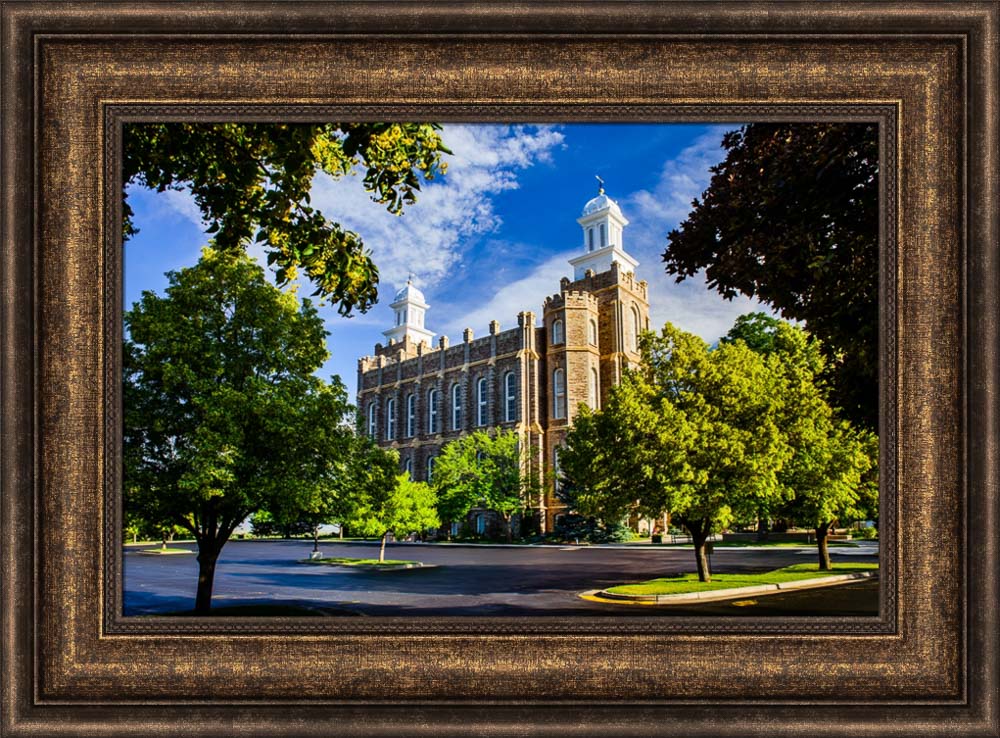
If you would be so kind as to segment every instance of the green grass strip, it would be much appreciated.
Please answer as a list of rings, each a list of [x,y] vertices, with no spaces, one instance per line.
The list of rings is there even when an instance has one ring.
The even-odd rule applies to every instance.
[[[385,560],[380,562],[377,558],[356,558],[334,557],[332,558],[308,559],[303,561],[303,563],[347,566],[357,566],[361,565],[370,566],[386,566],[415,565],[421,562],[402,560]]]
[[[867,571],[877,571],[878,563],[835,563],[831,571],[820,571],[816,563],[803,563],[771,571],[760,573],[713,574],[711,582],[699,582],[696,574],[687,574],[650,580],[644,582],[614,586],[605,590],[609,592],[619,594],[647,595],[662,594],[681,594],[769,584],[777,584],[826,576]]]

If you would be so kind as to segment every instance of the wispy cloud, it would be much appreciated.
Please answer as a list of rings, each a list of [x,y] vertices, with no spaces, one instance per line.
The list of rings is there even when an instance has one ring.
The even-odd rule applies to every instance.
[[[485,301],[475,295],[463,295],[465,305],[472,308],[464,311],[461,305],[446,306],[440,313],[453,316],[443,324],[440,330],[453,338],[461,334],[462,330],[467,327],[473,328],[477,335],[482,335],[492,320],[500,321],[502,330],[513,327],[516,323],[516,315],[524,310],[536,313],[536,319],[540,320],[542,303],[547,296],[558,293],[560,279],[572,271],[566,261],[574,256],[574,252],[566,252],[552,256],[529,272],[526,276],[505,284],[489,299]]]
[[[416,283],[425,289],[432,288],[461,261],[464,251],[474,245],[475,237],[495,231],[501,226],[502,220],[493,207],[492,196],[518,187],[517,172],[538,163],[551,161],[552,152],[563,144],[563,133],[551,126],[451,125],[444,128],[443,137],[455,155],[448,157],[448,173],[435,181],[423,184],[417,203],[409,207],[402,216],[392,216],[383,207],[372,202],[355,176],[336,180],[325,175],[318,176],[311,193],[313,202],[327,217],[361,233],[379,268],[383,294],[405,282],[409,273],[414,273]]]

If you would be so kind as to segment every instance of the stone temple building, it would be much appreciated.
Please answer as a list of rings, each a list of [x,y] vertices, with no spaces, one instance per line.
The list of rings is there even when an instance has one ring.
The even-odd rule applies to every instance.
[[[364,428],[380,445],[398,450],[402,468],[417,480],[431,480],[434,462],[444,444],[478,429],[500,428],[517,432],[525,462],[545,481],[537,499],[527,501],[527,508],[541,532],[550,531],[565,508],[552,489],[558,476],[557,451],[581,402],[598,409],[612,386],[619,382],[625,368],[639,362],[637,336],[648,327],[647,283],[635,277],[636,260],[624,250],[623,233],[628,222],[617,203],[601,191],[586,204],[578,221],[583,233],[580,254],[570,260],[574,279],[562,278],[558,293],[544,298],[541,316],[527,310],[518,314],[515,327],[504,330],[496,320],[490,323],[489,334],[477,339],[469,328],[453,346],[445,335],[438,338],[424,324],[429,305],[411,280],[394,295],[394,325],[386,331],[387,345],[376,344],[374,355],[359,359],[357,403]],[[475,517],[476,532],[484,532],[488,517]]]

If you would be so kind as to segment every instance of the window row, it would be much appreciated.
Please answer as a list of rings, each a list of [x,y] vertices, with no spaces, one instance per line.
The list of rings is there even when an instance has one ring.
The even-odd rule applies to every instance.
[[[432,482],[433,478],[433,469],[437,456],[429,456],[426,460],[426,477],[425,481],[428,483]],[[403,469],[411,481],[413,479],[413,461],[412,457],[408,457],[404,460]]]
[[[503,414],[504,422],[514,422],[517,418],[517,380],[515,372],[507,372],[503,379]],[[489,423],[488,404],[488,383],[486,378],[481,378],[476,381],[475,398],[475,417],[477,426],[485,426]],[[440,401],[438,389],[430,389],[427,394],[427,433],[433,434],[441,432],[439,412]],[[458,430],[462,429],[462,385],[457,382],[451,385],[450,394],[451,408],[450,419],[450,430]],[[405,397],[404,427],[404,437],[412,437],[416,435],[416,394],[410,393]],[[396,436],[396,398],[390,398],[386,402],[385,440],[394,440]],[[368,404],[367,423],[368,435],[374,439],[377,435],[377,412],[376,401]]]

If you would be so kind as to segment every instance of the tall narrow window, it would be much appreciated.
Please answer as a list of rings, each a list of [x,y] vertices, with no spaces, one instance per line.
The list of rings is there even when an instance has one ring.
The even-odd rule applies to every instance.
[[[407,418],[406,423],[406,437],[412,437],[415,435],[416,407],[416,399],[415,394],[412,393],[407,396],[406,405]]]
[[[388,399],[386,406],[386,411],[387,415],[386,424],[386,440],[393,440],[395,437],[395,399]]]
[[[589,322],[589,331],[588,336],[590,345],[598,346],[598,328],[596,320],[591,319]]]
[[[487,425],[487,380],[484,378],[480,378],[477,383],[477,425],[482,426]]]
[[[594,231],[593,227],[588,229],[588,251],[594,251]]]
[[[552,330],[551,343],[554,345],[564,343],[564,333],[562,320],[556,319],[552,325]]]
[[[516,420],[517,395],[516,394],[516,376],[514,372],[506,372],[504,383],[505,389],[505,422],[512,422]]]
[[[439,432],[438,419],[438,410],[437,406],[438,392],[436,389],[431,389],[428,393],[428,433],[433,434]]]
[[[565,375],[564,370],[560,368],[553,371],[553,418],[560,419],[565,417],[566,392],[565,387]]]
[[[375,439],[377,430],[376,421],[376,403],[373,401],[369,403],[368,410],[368,434],[370,438]]]
[[[434,478],[434,459],[437,457],[431,456],[427,456],[427,482],[430,483]]]
[[[589,404],[592,409],[599,409],[599,376],[596,368],[591,368],[589,396]]]
[[[638,341],[640,330],[640,320],[639,313],[635,306],[632,306],[631,311],[632,322],[631,343],[631,349],[634,351],[638,351]]]
[[[408,457],[404,464],[404,470],[408,478],[412,480],[412,458]]]
[[[600,247],[603,248],[607,245],[607,239],[606,224],[602,223],[600,225]]]
[[[452,430],[459,430],[461,427],[461,389],[460,384],[456,383],[452,385],[451,393],[452,397]]]
[[[552,467],[555,492],[561,489],[561,470],[559,458],[559,453],[560,447],[556,445],[553,449]]]

